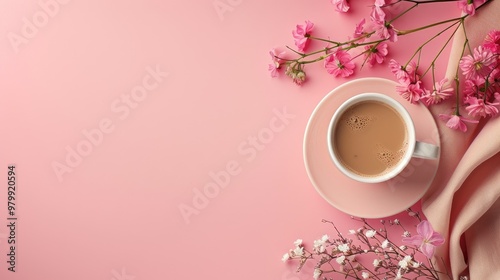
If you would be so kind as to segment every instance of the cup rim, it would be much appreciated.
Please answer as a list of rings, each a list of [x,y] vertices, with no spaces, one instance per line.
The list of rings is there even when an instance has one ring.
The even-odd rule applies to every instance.
[[[416,139],[413,121],[409,113],[401,103],[391,97],[380,93],[370,92],[364,92],[351,97],[342,103],[333,114],[328,127],[327,137],[327,141],[330,157],[338,169],[345,175],[354,180],[365,183],[378,183],[390,180],[403,171],[410,161],[415,147]],[[344,113],[346,109],[362,101],[371,101],[369,100],[382,102],[396,110],[400,115],[405,123],[407,131],[407,140],[408,144],[407,149],[403,157],[395,167],[390,171],[377,176],[372,176],[368,177],[359,175],[345,168],[337,158],[334,149],[332,134],[339,117]]]

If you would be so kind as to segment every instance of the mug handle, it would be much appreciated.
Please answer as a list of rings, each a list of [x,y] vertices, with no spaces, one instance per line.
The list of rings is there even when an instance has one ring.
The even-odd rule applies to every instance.
[[[440,151],[439,146],[423,142],[416,141],[415,148],[412,156],[414,157],[426,159],[437,159],[439,156]]]

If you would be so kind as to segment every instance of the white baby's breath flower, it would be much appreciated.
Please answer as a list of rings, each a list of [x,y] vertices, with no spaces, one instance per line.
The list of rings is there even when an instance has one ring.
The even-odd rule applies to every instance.
[[[313,277],[313,278],[317,280],[321,276],[322,272],[319,268],[317,268],[314,270]]]
[[[336,258],[336,262],[341,265],[343,264],[346,258],[343,254],[342,256],[340,256]]]
[[[398,266],[403,269],[406,269],[410,263],[412,259],[412,257],[410,256],[405,256],[400,262],[399,260]]]
[[[401,260],[400,262],[399,260],[398,266],[403,269],[406,269],[408,265],[408,264],[405,260]]]
[[[386,239],[382,242],[381,247],[385,249],[386,248],[388,247],[389,241]]]
[[[413,262],[412,267],[415,268],[419,268],[420,267],[420,263],[416,262]]]
[[[370,275],[369,273],[364,271],[363,273],[362,271],[362,277],[363,279],[367,279],[371,276]]]
[[[304,255],[304,251],[303,247],[296,247],[293,251],[294,255],[298,256],[302,256]]]
[[[410,237],[411,235],[411,233],[407,231],[404,231],[403,236],[404,237]]]
[[[338,250],[344,253],[347,253],[345,252],[349,251],[349,245],[347,244],[341,244],[337,246]]]
[[[395,219],[394,222],[395,225],[399,225],[400,223],[399,219]]]
[[[378,267],[380,264],[380,260],[378,259],[374,259],[373,263],[374,267]]]
[[[295,246],[301,246],[303,242],[303,240],[301,239],[297,239],[294,243]]]
[[[321,240],[326,243],[329,239],[329,236],[325,234],[325,235],[322,236]]]
[[[316,252],[323,253],[325,250],[325,242],[321,240],[315,240],[313,243],[313,247]]]
[[[401,267],[398,271],[395,279],[402,279]]]
[[[282,258],[281,260],[284,262],[285,262],[290,259],[290,257],[289,253],[285,253]]]
[[[376,235],[377,232],[374,230],[369,230],[367,231],[366,231],[365,235],[367,236],[365,237],[372,238]]]
[[[352,229],[350,231],[349,229],[349,234],[353,234],[352,235],[356,234],[356,231]]]
[[[404,251],[405,250],[407,249],[407,246],[403,245],[402,244],[399,248]]]
[[[323,235],[321,239],[317,240],[316,239],[313,243],[313,246],[314,250],[320,253],[321,253],[325,252],[326,248],[325,247],[327,240],[328,242],[329,236],[325,234],[326,235]]]

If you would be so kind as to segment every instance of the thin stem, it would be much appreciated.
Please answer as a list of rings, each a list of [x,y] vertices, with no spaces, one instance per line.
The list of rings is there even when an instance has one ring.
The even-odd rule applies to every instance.
[[[402,0],[400,1],[407,2],[422,4],[434,3],[447,2],[458,2],[458,0],[424,0],[420,1],[414,0]]]
[[[412,10],[413,9],[415,8],[420,4],[416,3],[414,5],[409,8],[398,15],[394,18],[389,21],[389,25],[390,24],[396,20]]]
[[[304,61],[300,61],[303,59],[310,56],[319,54],[324,52],[327,53],[331,50],[342,46],[355,44],[353,46],[348,48],[349,49],[369,44],[375,42],[382,41],[386,40],[379,40],[371,42],[363,43],[356,44],[356,42],[369,37],[375,33],[374,31],[363,35],[359,37],[342,43],[336,42],[329,40],[323,39],[328,42],[337,44],[334,46],[326,47],[323,49],[308,53],[302,53],[297,51],[293,49],[288,46],[285,48],[289,49],[300,56],[299,58],[292,60],[288,61],[293,61],[302,64],[307,64],[316,62],[324,59],[328,56],[322,56],[316,59]],[[320,38],[312,37],[317,40],[320,40]]]
[[[420,215],[421,214],[417,211],[413,211],[410,207],[409,209],[408,207],[407,212],[413,212],[414,216],[413,214],[413,217],[417,218],[420,223],[422,221]]]
[[[303,53],[297,51],[292,48],[291,48],[288,46],[286,46],[286,48],[299,55],[302,57],[305,57],[306,55],[307,54]]]
[[[457,65],[456,75],[455,73],[456,91],[456,104],[455,115],[460,116],[459,107],[460,107],[459,94],[459,78],[458,74],[459,72],[459,68]],[[465,52],[465,49],[468,44],[468,39],[465,39],[465,41],[463,45],[462,50],[460,57],[464,57],[463,56]],[[463,24],[463,23],[464,22],[460,23]]]
[[[314,40],[321,41],[329,43],[334,44],[337,46],[341,43],[334,41],[322,38],[310,36],[307,38]]]
[[[338,236],[343,240],[341,241],[346,242],[346,238],[344,237],[343,236],[334,223],[330,221],[323,219],[322,222],[325,223],[330,223],[334,228],[337,233],[337,237]]]
[[[465,15],[461,17],[458,17],[442,21],[431,24],[417,28],[408,30],[400,31],[398,31],[398,36],[410,34],[415,32],[430,28],[440,25],[455,21],[459,21],[464,19],[469,15]]]
[[[375,51],[378,46],[381,42],[378,42],[367,50],[364,51],[360,54],[365,54],[370,53]],[[361,63],[361,67],[362,69],[370,57],[369,55],[366,55],[364,59],[362,65]]]
[[[468,38],[467,32],[466,29],[464,22],[464,20],[461,21],[461,26],[463,27],[464,37],[467,38]],[[473,52],[471,47],[468,41],[469,40],[466,40],[467,44],[467,48],[468,48],[470,54],[474,53]],[[462,55],[463,57],[463,54]]]
[[[432,66],[434,69],[434,65],[438,58],[452,39],[460,26],[461,25],[458,25],[449,37],[446,42],[439,51],[433,60],[432,59],[431,66],[421,75],[424,76],[428,72],[430,67]],[[446,28],[437,34],[436,36],[439,36],[446,31],[452,27],[457,24],[459,24],[459,22],[456,22]]]

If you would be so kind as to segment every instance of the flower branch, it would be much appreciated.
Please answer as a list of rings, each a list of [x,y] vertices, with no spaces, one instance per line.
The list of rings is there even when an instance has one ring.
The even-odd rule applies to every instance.
[[[499,113],[500,101],[500,31],[492,30],[482,45],[475,48],[469,45],[467,32],[464,25],[465,19],[472,16],[492,0],[397,0],[393,2],[386,0],[375,0],[368,19],[364,18],[356,25],[352,37],[345,41],[313,36],[314,25],[311,21],[307,21],[292,31],[296,49],[286,46],[296,57],[289,58],[284,52],[278,53],[274,48],[271,52],[272,63],[268,66],[272,77],[277,77],[283,67],[286,73],[296,85],[302,85],[307,79],[305,66],[322,62],[326,72],[335,77],[348,78],[356,72],[356,60],[362,58],[361,69],[367,64],[371,67],[385,63],[389,58],[389,46],[393,47],[401,37],[439,26],[444,26],[435,34],[418,46],[406,63],[402,65],[393,59],[389,59],[389,69],[394,75],[399,84],[395,90],[410,103],[424,103],[427,107],[439,103],[454,95],[458,103],[451,115],[442,114],[438,116],[445,121],[448,127],[466,132],[468,123],[477,123],[479,118],[495,117]],[[406,30],[398,30],[395,25],[399,19],[408,16],[422,4],[444,3],[446,2],[457,5],[463,16],[440,20],[434,23]],[[466,41],[462,57],[454,82],[445,78],[436,79],[436,62],[450,44],[455,34],[461,30],[465,34]],[[451,33],[436,53],[430,56],[432,58],[428,66],[422,67],[420,59],[429,43],[440,37],[447,32]],[[387,10],[404,2],[413,4],[391,18],[385,14]],[[332,0],[336,10],[342,13],[350,11],[349,1],[345,0]],[[326,47],[306,52],[311,41],[327,43]],[[423,79],[432,70],[432,86],[425,85]],[[467,111],[469,118],[460,115],[459,111],[461,106]],[[463,84],[463,95],[458,93],[458,92]],[[422,73],[419,68],[425,68]],[[466,48],[469,54],[465,55]]]
[[[445,277],[452,279],[447,272],[439,271],[436,266],[436,261],[433,257],[435,247],[439,246],[444,243],[443,237],[433,230],[429,222],[421,219],[417,211],[408,210],[409,215],[419,222],[416,229],[417,234],[411,235],[404,227],[399,220],[380,220],[383,228],[377,229],[368,220],[354,218],[352,219],[362,224],[358,230],[349,230],[350,238],[345,237],[332,221],[325,220],[321,222],[332,224],[336,238],[325,235],[313,242],[311,251],[307,249],[308,245],[304,243],[302,239],[297,239],[294,243],[295,247],[283,256],[282,261],[291,262],[295,260],[299,262],[297,273],[301,270],[307,262],[316,262],[313,274],[313,279],[330,279],[331,275],[337,274],[347,279],[441,279]],[[405,245],[400,245],[389,237],[386,225],[400,227],[404,236],[401,242]]]

